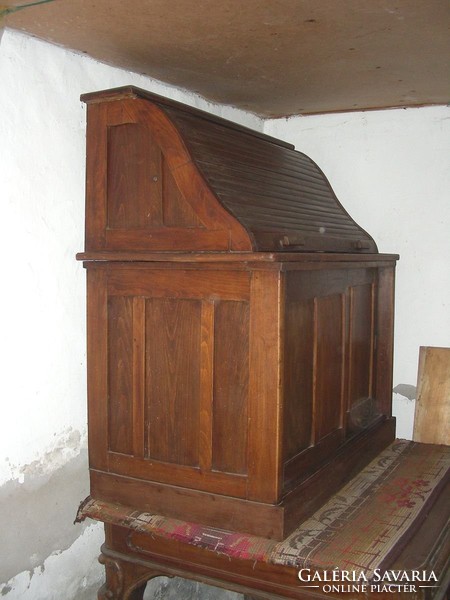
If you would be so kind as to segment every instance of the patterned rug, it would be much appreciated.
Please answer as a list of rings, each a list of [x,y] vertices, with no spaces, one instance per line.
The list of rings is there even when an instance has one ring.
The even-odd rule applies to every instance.
[[[396,440],[311,517],[300,524],[296,530],[282,542],[218,529],[138,511],[111,503],[87,498],[78,511],[77,522],[87,517],[179,541],[233,557],[302,568],[352,570],[364,571],[368,580],[376,568],[383,569],[389,566],[422,522],[439,492],[450,476],[450,447],[416,443],[403,440]]]

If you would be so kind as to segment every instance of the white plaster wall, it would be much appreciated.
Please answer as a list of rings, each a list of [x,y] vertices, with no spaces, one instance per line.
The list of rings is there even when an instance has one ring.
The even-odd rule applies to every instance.
[[[3,257],[2,274],[9,293],[2,294],[3,336],[8,342],[2,362],[4,394],[3,422],[21,425],[6,427],[0,442],[4,448],[0,454],[0,484],[18,471],[14,467],[31,462],[52,446],[52,439],[69,428],[85,432],[85,392],[84,271],[73,257],[83,248],[85,132],[85,106],[79,100],[80,93],[131,84],[189,104],[257,129],[262,129],[262,121],[254,115],[229,107],[210,104],[201,98],[150,79],[107,66],[85,57],[6,29],[0,47],[0,103],[2,118],[0,122],[0,169],[4,226],[1,238]]]
[[[76,252],[83,249],[84,212],[85,106],[78,100],[81,93],[130,84],[176,99],[262,131],[262,121],[254,115],[229,107],[213,105],[201,98],[150,79],[104,65],[85,57],[7,29],[0,39],[0,164],[2,233],[0,237],[2,287],[0,312],[2,316],[1,373],[2,386],[0,452],[0,513],[21,528],[21,537],[5,540],[5,533],[0,530],[0,568],[8,563],[8,580],[0,579],[0,592],[9,598],[38,599],[57,598],[63,581],[67,600],[73,599],[80,575],[81,553],[88,552],[93,563],[99,550],[97,533],[87,537],[85,543],[77,543],[77,537],[87,535],[81,526],[75,530],[70,522],[87,484],[87,471],[80,466],[80,491],[71,497],[63,494],[65,468],[71,480],[79,463],[74,462],[86,443],[85,276],[82,265],[74,260]],[[50,535],[55,511],[60,513],[62,504],[69,513],[66,534]],[[19,498],[30,514],[30,498],[25,493],[33,494],[35,512],[23,517]],[[17,558],[12,560],[7,544],[16,544]],[[48,493],[55,481],[62,481],[55,491]],[[73,574],[71,583],[64,577],[71,569]],[[22,530],[27,518],[30,529]],[[51,570],[44,567],[51,558]],[[39,581],[33,581],[40,567]]]
[[[419,346],[450,346],[450,107],[421,108],[347,113],[300,117],[266,121],[264,132],[289,141],[316,161],[325,173],[338,197],[353,218],[374,237],[381,252],[401,254],[397,269],[395,340],[394,389],[398,384],[416,385]],[[401,394],[394,394],[394,409],[398,419],[397,432],[400,437],[411,438],[414,403]]]

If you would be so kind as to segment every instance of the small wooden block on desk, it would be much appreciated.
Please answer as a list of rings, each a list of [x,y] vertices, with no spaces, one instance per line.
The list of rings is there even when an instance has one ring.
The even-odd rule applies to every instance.
[[[414,440],[419,442],[445,444],[450,445],[450,348],[430,347],[420,347],[417,389],[417,397],[414,424]]]

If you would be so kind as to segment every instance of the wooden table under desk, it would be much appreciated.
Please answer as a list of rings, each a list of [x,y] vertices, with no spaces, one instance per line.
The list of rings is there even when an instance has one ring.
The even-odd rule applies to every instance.
[[[450,447],[430,445],[396,440],[320,509],[282,542],[195,524],[143,512],[117,504],[89,499],[80,507],[78,519],[93,518],[105,522],[106,540],[99,560],[106,566],[107,581],[99,593],[99,600],[142,600],[147,580],[157,576],[179,576],[247,594],[249,598],[358,598],[436,600],[444,597],[450,578],[449,564],[450,538],[448,526],[450,511]]]

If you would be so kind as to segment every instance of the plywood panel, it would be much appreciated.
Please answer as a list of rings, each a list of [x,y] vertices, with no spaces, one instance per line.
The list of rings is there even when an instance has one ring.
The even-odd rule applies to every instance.
[[[181,192],[173,176],[163,155],[162,158],[162,174],[163,196],[163,221],[165,226],[170,227],[202,227],[201,222],[191,207],[186,201]]]
[[[145,398],[145,298],[141,297],[134,297],[133,300],[133,430],[134,446],[133,453],[135,457],[143,458],[145,446],[145,434],[144,430],[145,420],[144,416]]]
[[[341,426],[342,410],[344,343],[343,318],[343,295],[338,294],[315,299],[315,355],[314,378],[314,430],[317,441],[329,434]]]
[[[162,191],[161,150],[149,134],[147,128],[137,123],[127,123],[108,127],[107,182],[107,220],[109,228],[118,229],[125,228],[158,226],[162,224]]]
[[[201,316],[201,302],[196,300],[160,298],[146,299],[146,416],[147,438],[146,451],[147,457],[162,461],[197,467],[199,460],[200,380]]]
[[[311,442],[313,366],[313,300],[309,300],[301,302],[288,302],[286,306],[285,321],[284,381],[284,460],[288,460],[298,452],[308,447]]]
[[[413,439],[419,442],[450,445],[450,348],[426,347],[420,347],[418,378]]]
[[[108,299],[108,426],[109,450],[126,454],[133,454],[133,327],[132,323],[133,307],[133,299],[119,296]]]
[[[217,302],[215,310],[214,333],[214,392],[213,415],[213,468],[220,471],[243,474],[247,471],[248,392],[249,374],[248,354],[249,348],[249,304],[245,302]]]
[[[374,390],[380,412],[390,417],[392,413],[393,345],[394,317],[394,296],[395,266],[388,266],[379,268],[377,275],[376,306],[376,329],[377,341],[375,351]]]
[[[371,283],[350,288],[350,312],[349,335],[349,365],[348,398],[349,424],[350,430],[357,430],[368,425],[378,412],[373,397],[372,389],[373,383],[373,357],[374,317],[373,289]]]

